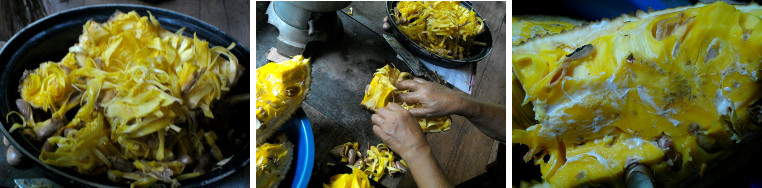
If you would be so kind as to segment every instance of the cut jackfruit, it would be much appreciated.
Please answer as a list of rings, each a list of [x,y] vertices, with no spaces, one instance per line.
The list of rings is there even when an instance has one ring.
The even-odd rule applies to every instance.
[[[399,82],[414,78],[411,74],[406,72],[402,72],[395,68],[386,65],[379,69],[378,69],[366,91],[361,105],[373,111],[385,107],[389,102],[400,103],[400,101],[395,100],[396,94],[408,92],[407,90],[399,90],[395,87]],[[442,116],[438,117],[418,118],[416,119],[424,132],[442,132],[450,129],[451,119],[449,116]],[[413,104],[411,105],[403,102],[399,105],[408,110],[417,107],[421,107],[421,104]]]
[[[557,187],[572,187],[587,184],[600,184],[623,187],[623,171],[627,163],[635,162],[649,166],[655,174],[656,180],[668,187],[673,187],[692,177],[702,176],[705,170],[733,152],[734,145],[759,128],[751,122],[749,107],[762,96],[758,82],[762,59],[762,40],[761,7],[755,4],[734,7],[723,2],[649,12],[640,12],[633,16],[626,15],[613,20],[605,20],[558,34],[533,39],[512,49],[513,73],[526,93],[523,104],[531,102],[534,107],[534,119],[540,123],[525,129],[514,129],[511,142],[527,145],[530,149],[524,159],[528,161],[533,159],[541,168],[543,184]]]
[[[23,129],[23,133],[36,132],[47,132],[34,137],[46,142],[38,158],[44,163],[60,167],[70,167],[83,174],[107,174],[112,181],[133,182],[132,186],[148,186],[157,181],[178,185],[176,178],[182,176],[186,163],[178,161],[181,156],[204,157],[213,152],[219,162],[223,157],[215,143],[216,137],[207,139],[207,144],[200,144],[204,131],[195,121],[197,114],[203,113],[207,118],[213,118],[210,108],[212,104],[233,87],[244,70],[230,51],[236,44],[232,43],[229,47],[211,46],[207,41],[194,37],[182,36],[184,28],[174,33],[164,29],[152,15],[142,16],[132,10],[128,13],[116,12],[107,23],[99,23],[91,20],[84,25],[78,43],[69,48],[68,54],[59,62],[48,62],[41,64],[39,68],[24,73],[19,89],[23,101],[17,101],[21,113],[32,113],[22,108],[28,103],[31,107],[53,113],[50,119],[38,122],[29,115],[22,115],[21,123],[14,123],[12,130]],[[69,121],[65,113],[76,108],[76,114]],[[187,177],[197,176],[200,172],[183,174]],[[203,171],[211,169],[211,164],[198,169]]]
[[[258,145],[275,133],[293,114],[300,106],[308,94],[311,82],[311,67],[309,63],[309,59],[304,59],[300,54],[291,59],[280,63],[270,63],[261,67],[256,70],[256,75],[257,79],[256,86],[257,93],[256,100],[256,144]]]
[[[279,183],[284,179],[290,167],[293,156],[293,145],[288,141],[287,137],[284,133],[274,136],[274,141],[271,143],[264,143],[256,147],[256,187],[260,187],[271,188],[278,187]]]

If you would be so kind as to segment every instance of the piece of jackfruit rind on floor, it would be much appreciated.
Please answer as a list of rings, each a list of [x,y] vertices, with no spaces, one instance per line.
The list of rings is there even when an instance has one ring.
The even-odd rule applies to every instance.
[[[285,133],[279,133],[261,145],[255,148],[256,156],[255,154],[256,164],[256,187],[274,188],[278,187],[279,183],[285,179],[286,175],[290,168],[293,158],[293,144],[288,139]],[[282,156],[277,156],[279,151]],[[275,158],[275,162],[271,160]]]
[[[257,85],[256,116],[256,145],[260,145],[277,131],[284,123],[290,119],[305,99],[310,90],[312,76],[311,75],[311,66],[308,59],[304,59],[300,54],[291,59],[280,63],[270,63],[261,67],[256,70]],[[292,90],[297,90],[295,96]]]

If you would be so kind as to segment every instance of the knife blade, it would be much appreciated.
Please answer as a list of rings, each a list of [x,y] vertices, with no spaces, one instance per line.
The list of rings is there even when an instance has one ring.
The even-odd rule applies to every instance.
[[[420,60],[408,51],[393,37],[383,33],[383,37],[392,48],[402,59],[405,64],[410,68],[413,75],[417,77],[421,77],[430,81],[438,83],[443,85],[451,89],[455,87],[443,79],[440,75],[435,72],[430,70],[423,65]]]

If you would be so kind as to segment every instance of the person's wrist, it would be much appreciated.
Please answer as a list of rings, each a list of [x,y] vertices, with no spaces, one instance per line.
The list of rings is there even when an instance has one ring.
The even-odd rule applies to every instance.
[[[458,95],[457,100],[457,108],[454,114],[460,115],[469,118],[474,116],[474,114],[479,113],[480,108],[476,104],[470,97],[460,94],[462,95]]]
[[[400,153],[400,155],[404,160],[409,161],[415,160],[430,153],[430,148],[427,144],[422,146],[414,147],[410,148],[410,149],[403,153]]]

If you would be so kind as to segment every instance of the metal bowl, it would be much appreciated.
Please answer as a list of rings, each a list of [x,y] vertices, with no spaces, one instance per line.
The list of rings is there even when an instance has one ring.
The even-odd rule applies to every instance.
[[[393,35],[404,47],[414,55],[426,61],[439,66],[451,68],[454,67],[458,67],[479,61],[485,58],[491,51],[493,47],[492,35],[485,21],[484,24],[484,32],[474,37],[476,41],[483,41],[487,46],[482,46],[472,45],[470,50],[473,56],[462,59],[455,59],[447,58],[431,52],[422,47],[400,31],[396,24],[396,19],[392,15],[398,2],[394,1],[387,1],[386,6],[387,15],[389,15],[388,23],[391,27]],[[468,9],[473,10],[471,4],[466,2],[461,2],[461,5]],[[475,9],[476,17],[483,18]]]
[[[244,67],[248,68],[250,55],[248,49],[220,30],[195,18],[168,10],[151,7],[135,5],[97,5],[72,9],[48,16],[29,25],[14,35],[0,51],[0,63],[5,64],[0,69],[3,74],[0,80],[0,113],[4,117],[11,111],[17,111],[14,101],[20,97],[18,88],[20,79],[24,70],[36,69],[42,63],[48,61],[60,61],[68,51],[68,48],[76,43],[84,24],[91,19],[98,22],[105,22],[117,11],[128,12],[133,10],[142,16],[146,16],[150,13],[157,18],[164,28],[170,31],[175,31],[185,26],[184,36],[192,36],[195,32],[199,38],[207,40],[211,45],[228,46],[233,42],[237,44],[231,51],[238,59]],[[101,176],[93,176],[81,174],[69,168],[60,168],[46,164],[38,159],[41,145],[29,140],[18,131],[9,134],[8,130],[12,124],[0,117],[2,126],[0,130],[9,140],[26,158],[39,164],[49,175],[48,177],[59,183],[73,187],[77,186],[96,187],[119,187],[130,186],[127,184],[108,181],[105,174]],[[240,115],[229,118],[230,125],[245,125],[240,128],[240,137],[246,141],[243,146],[222,152],[233,154],[233,158],[225,165],[196,178],[180,181],[183,186],[194,187],[208,186],[232,174],[237,171],[247,167],[250,159],[249,133],[249,108],[247,104],[238,106],[239,110],[231,110],[232,113]],[[250,92],[249,71],[245,72],[237,85],[232,88],[228,95],[243,94]]]

